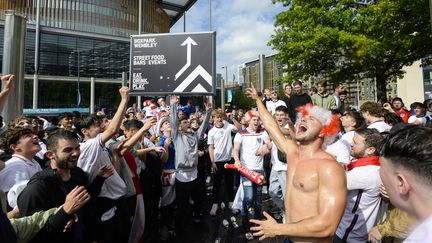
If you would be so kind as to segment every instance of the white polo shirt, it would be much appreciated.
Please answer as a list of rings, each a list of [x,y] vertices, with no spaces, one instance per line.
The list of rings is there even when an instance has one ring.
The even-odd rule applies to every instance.
[[[238,132],[234,139],[234,143],[241,143],[240,150],[240,161],[242,165],[249,169],[254,170],[263,170],[263,156],[256,156],[255,154],[260,147],[264,144],[264,139],[268,139],[268,135],[266,131],[262,130],[252,133],[248,132],[246,129]]]
[[[232,152],[233,146],[231,137],[231,133],[234,128],[235,131],[236,127],[235,126],[224,121],[223,127],[219,128],[215,126],[209,130],[208,135],[208,145],[214,144],[214,154],[215,162],[226,162],[231,160],[232,156]]]
[[[348,193],[347,198],[347,203],[344,214],[336,231],[337,236],[346,241],[351,243],[362,242],[362,243],[367,242],[368,237],[368,233],[374,225],[378,213],[381,200],[380,191],[381,180],[379,174],[379,170],[380,166],[370,165],[357,167],[351,170],[346,172]]]
[[[370,124],[369,124],[367,128],[371,129],[373,128],[377,129],[380,133],[387,132],[389,132],[392,127],[383,121],[377,121],[375,122],[374,122]]]
[[[276,110],[277,107],[282,106],[286,107],[286,103],[284,101],[280,100],[278,100],[275,102],[271,100],[270,100],[266,102],[266,106],[268,111],[273,115],[275,114]]]
[[[33,175],[42,170],[38,162],[34,160],[29,160],[22,156],[14,154],[11,159],[10,159],[5,162],[5,168],[0,171],[0,191],[7,192],[17,183],[24,180],[29,180]]]
[[[78,162],[78,166],[89,174],[89,182],[93,181],[97,175],[101,167],[108,164],[112,165],[109,153],[104,144],[102,144],[101,135],[102,134],[98,134],[95,138],[90,139],[80,144],[80,149],[81,153]],[[115,169],[114,173],[104,181],[99,197],[104,197],[112,199],[118,199],[126,194],[126,186],[123,180],[119,175]]]

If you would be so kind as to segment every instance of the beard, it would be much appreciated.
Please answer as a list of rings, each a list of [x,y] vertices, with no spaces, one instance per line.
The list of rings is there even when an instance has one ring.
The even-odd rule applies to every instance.
[[[59,169],[64,169],[64,170],[68,169],[72,169],[76,167],[77,166],[70,165],[72,164],[68,162],[68,159],[63,159],[65,158],[61,159],[59,158],[56,160],[56,164]]]

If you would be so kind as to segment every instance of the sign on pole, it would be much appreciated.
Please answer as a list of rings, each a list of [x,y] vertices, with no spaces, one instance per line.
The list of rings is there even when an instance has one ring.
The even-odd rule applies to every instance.
[[[152,34],[140,35],[131,35],[131,42],[130,69],[130,89],[132,95],[166,95],[171,94],[194,95],[215,95],[215,89],[214,79],[215,69],[215,32],[205,32],[201,33]]]

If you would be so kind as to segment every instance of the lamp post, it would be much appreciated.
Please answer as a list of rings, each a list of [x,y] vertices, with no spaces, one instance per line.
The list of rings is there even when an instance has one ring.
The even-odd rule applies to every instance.
[[[225,84],[225,81],[227,81],[228,74],[227,67],[228,66],[223,66],[222,69],[225,69],[225,80],[223,78],[221,81],[221,107],[224,112],[225,110],[225,86],[224,88]]]

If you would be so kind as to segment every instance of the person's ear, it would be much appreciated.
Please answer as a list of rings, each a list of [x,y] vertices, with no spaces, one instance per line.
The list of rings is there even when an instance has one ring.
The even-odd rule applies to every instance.
[[[81,128],[81,133],[85,136],[89,135],[88,134],[88,129],[84,128]]]
[[[396,174],[397,178],[397,187],[399,194],[403,196],[407,196],[412,189],[412,187],[409,180],[407,176],[401,173],[397,172]]]
[[[12,144],[8,147],[13,151],[15,152],[20,149],[17,147],[17,144]]]
[[[370,147],[366,148],[366,151],[365,151],[368,156],[374,156],[376,152],[376,148],[374,147]]]
[[[45,154],[47,157],[48,158],[51,160],[55,159],[55,153],[53,151],[49,150],[47,150]]]

